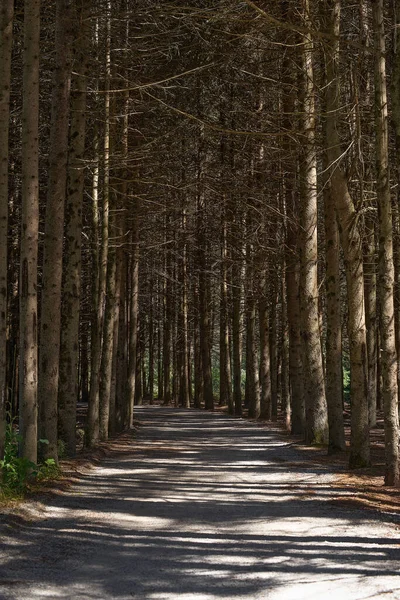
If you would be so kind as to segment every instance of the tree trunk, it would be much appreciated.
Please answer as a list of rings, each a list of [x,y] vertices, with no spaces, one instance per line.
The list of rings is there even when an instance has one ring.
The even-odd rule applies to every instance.
[[[233,369],[233,397],[235,416],[242,416],[242,400],[241,377],[241,308],[242,284],[242,262],[239,256],[241,252],[237,252],[233,258],[232,279],[232,347]],[[234,231],[239,232],[239,226],[237,221],[239,217],[236,214],[236,219]]]
[[[80,329],[81,333],[80,338],[80,394],[80,401],[84,403],[88,403],[89,391],[89,363],[88,359],[89,353],[89,323],[87,319],[83,317],[81,309],[81,320]]]
[[[149,295],[150,293],[149,322],[149,377],[148,381],[149,391],[149,402],[152,406],[154,399],[154,379],[155,345],[154,317],[154,278],[153,273],[149,276],[151,277],[150,284],[150,288]]]
[[[291,424],[291,409],[290,386],[289,361],[289,331],[288,322],[287,299],[287,280],[286,269],[285,252],[283,248],[282,251],[281,297],[282,330],[281,333],[281,355],[282,359],[281,366],[281,408],[285,418],[286,429],[290,432]]]
[[[10,97],[11,65],[12,42],[14,7],[14,0],[3,0],[0,9],[0,346],[2,350],[0,356],[0,461],[4,454],[6,423],[5,416],[7,389],[7,356],[6,352],[7,342],[7,278],[8,274],[7,251],[8,219],[8,171],[9,159],[8,155],[9,141]]]
[[[130,304],[129,327],[129,363],[128,370],[127,393],[128,421],[129,428],[133,428],[134,412],[134,406],[136,386],[137,353],[138,341],[138,322],[139,300],[139,243],[138,212],[136,209],[133,219],[131,238],[132,252],[130,267],[131,293]]]
[[[343,388],[341,308],[340,297],[340,258],[339,235],[334,202],[331,195],[329,182],[325,182],[324,191],[325,244],[326,248],[326,395],[328,411],[329,437],[328,453],[342,452],[346,448],[344,431],[343,408]]]
[[[168,406],[171,402],[171,352],[172,330],[172,305],[173,301],[172,297],[171,266],[171,252],[168,248],[165,260],[164,298],[163,341],[163,404]],[[166,215],[166,224],[165,239],[167,240],[170,232],[169,225],[169,215]]]
[[[65,225],[64,276],[61,323],[60,374],[58,396],[58,429],[60,439],[64,441],[67,455],[74,456],[76,451],[76,406],[78,395],[79,330],[80,318],[82,210],[85,168],[84,163],[86,114],[86,99],[89,33],[87,23],[89,5],[81,5],[79,17],[79,32],[75,49],[74,62],[76,73],[73,77],[71,100],[71,116]]]
[[[127,392],[128,361],[127,340],[127,315],[126,306],[127,284],[127,256],[125,246],[127,222],[126,214],[128,203],[128,191],[129,171],[128,167],[129,137],[130,92],[126,89],[123,94],[121,116],[122,125],[121,138],[121,149],[123,162],[120,169],[121,183],[118,189],[120,193],[116,200],[118,211],[116,218],[117,227],[116,274],[115,299],[113,313],[114,325],[113,344],[112,375],[110,397],[109,434],[113,436],[116,432],[128,427]],[[129,46],[129,18],[122,26],[125,51]],[[121,0],[121,12],[128,11],[129,0]],[[123,64],[123,72],[122,77],[126,77],[128,66],[126,59]]]
[[[326,138],[328,142],[327,155],[331,168],[331,192],[334,199],[345,263],[348,305],[348,330],[350,353],[351,381],[351,441],[350,466],[354,468],[367,466],[370,461],[368,404],[367,394],[367,365],[363,267],[362,242],[357,219],[356,210],[349,192],[347,180],[340,163],[342,155],[340,140],[337,128],[340,110],[340,89],[338,75],[338,36],[340,25],[340,0],[325,0],[329,11],[328,18],[331,42],[326,41],[326,69],[327,73],[326,102],[327,113],[326,122]]]
[[[194,407],[198,409],[202,407],[204,399],[204,385],[202,373],[202,364],[200,338],[200,312],[198,288],[197,278],[194,286],[194,303],[195,307],[194,328],[194,338],[193,342],[194,348]]]
[[[117,381],[118,373],[118,358],[119,336],[119,320],[121,301],[121,296],[123,253],[122,248],[116,248],[116,273],[115,290],[113,310],[113,335],[112,364],[110,395],[109,420],[109,428],[108,432],[110,436],[115,435],[117,429],[116,422],[117,390],[118,385]]]
[[[278,315],[277,308],[279,296],[279,291],[278,282],[279,276],[277,272],[275,272],[272,277],[272,295],[270,321],[269,335],[270,353],[271,393],[271,420],[276,422],[278,411],[278,332]]]
[[[232,386],[229,325],[228,310],[228,280],[227,257],[227,231],[226,208],[226,200],[224,199],[222,208],[221,237],[221,280],[220,284],[221,288],[220,313],[220,399],[219,404],[223,406],[227,404],[229,415],[234,413],[232,390]]]
[[[392,203],[393,219],[393,244],[394,258],[395,280],[394,290],[395,326],[396,341],[398,385],[399,397],[399,408],[400,406],[400,217],[398,201],[400,194],[398,191],[396,201]],[[375,361],[376,369],[376,375],[375,379],[376,383],[376,391],[377,389],[377,360]],[[375,336],[375,342],[376,354],[377,352],[377,336]],[[400,164],[398,161],[397,173],[400,173]],[[375,396],[376,399],[375,404],[377,408],[377,392]],[[396,142],[396,154],[397,152],[397,140]]]
[[[143,349],[144,351],[143,342],[143,330],[142,332],[143,323],[141,323],[139,318],[138,336],[137,349],[136,368],[135,389],[135,393],[134,404],[137,406],[143,406],[143,380],[142,375]]]
[[[37,338],[38,315],[37,310],[37,273],[39,210],[39,183],[38,179],[39,137],[38,123],[39,107],[39,44],[40,22],[40,1],[25,0],[24,17],[23,99],[22,140],[22,217],[20,267],[20,342],[19,391],[20,415],[21,455],[34,463],[37,463],[37,361],[38,357]]]
[[[260,392],[260,418],[266,420],[271,420],[272,413],[271,392],[271,372],[270,357],[269,334],[269,311],[267,293],[267,268],[264,264],[261,268],[259,278],[259,313],[260,345],[260,384],[261,388]]]
[[[116,375],[117,379],[116,386],[116,416],[115,420],[116,431],[120,431],[129,427],[129,423],[128,418],[129,414],[128,407],[128,344],[128,310],[127,301],[128,283],[127,254],[126,250],[122,246],[121,251],[121,276],[118,327],[118,336]],[[125,229],[123,228],[121,237],[125,238]]]
[[[374,219],[366,216],[365,225],[366,230],[365,235],[364,280],[365,308],[366,319],[367,341],[368,373],[367,392],[369,411],[369,426],[373,428],[376,424],[377,398],[377,329],[378,325],[377,318],[377,298],[376,257],[375,226]]]
[[[64,218],[67,172],[70,82],[71,78],[73,33],[72,2],[68,0],[56,0],[55,52],[55,65],[53,77],[52,112],[50,139],[48,191],[46,206],[43,271],[43,284],[41,310],[40,358],[39,373],[39,393],[42,436],[49,442],[43,448],[44,458],[51,458],[58,462],[57,441],[57,417],[61,319],[61,291],[63,267],[63,248]]]
[[[163,398],[163,368],[162,351],[163,341],[162,332],[163,328],[161,324],[162,322],[163,310],[163,306],[162,302],[159,302],[159,310],[158,331],[157,335],[158,345],[158,356],[157,375],[158,397],[158,401],[161,402]],[[159,289],[162,288],[162,284],[159,281]]]
[[[100,270],[99,255],[99,208],[98,204],[99,190],[99,138],[96,124],[95,126],[94,137],[94,160],[92,194],[92,223],[91,232],[92,236],[91,253],[91,316],[90,339],[90,375],[88,405],[87,428],[85,440],[85,444],[89,447],[97,443],[99,435],[99,379],[101,344],[101,327],[99,301],[99,274]]]
[[[287,308],[289,352],[288,361],[291,410],[291,433],[303,436],[305,428],[305,413],[302,356],[299,286],[300,265],[299,260],[299,246],[300,240],[299,217],[300,212],[297,180],[298,163],[297,150],[291,136],[285,136],[282,141],[285,150],[285,154],[282,160],[283,172],[285,229],[286,269],[286,302]],[[282,71],[282,107],[283,111],[282,126],[285,130],[294,130],[299,127],[298,119],[297,84],[300,57],[297,49],[299,38],[297,34],[289,30],[283,32],[284,40],[287,45],[283,58]],[[281,8],[282,20],[291,22],[295,17],[295,8],[291,0],[281,0]]]
[[[181,396],[182,406],[190,409],[190,396],[189,389],[190,385],[189,370],[189,351],[188,328],[188,286],[187,263],[187,242],[186,237],[187,219],[185,209],[182,209],[182,233],[183,237],[182,260],[182,270],[181,281],[182,287],[181,298],[182,330],[181,334],[182,338],[182,347],[181,351],[182,361],[182,366],[181,381],[180,385],[181,389]]]
[[[386,460],[385,479],[385,485],[400,486],[399,451],[399,430],[397,364],[394,321],[394,275],[393,252],[393,235],[390,184],[389,165],[388,113],[387,104],[386,69],[384,26],[384,7],[383,0],[374,0],[373,7],[375,38],[375,96],[376,156],[378,209],[379,215],[379,279],[380,301],[380,320],[381,332],[384,423],[385,427],[385,456]]]
[[[392,105],[392,117],[394,125],[395,138],[396,142],[396,154],[397,180],[400,176],[400,0],[395,0],[394,4],[395,6],[394,16],[395,20],[394,27],[394,49],[391,93]],[[400,215],[399,211],[400,197],[400,190],[398,186],[396,202],[393,205],[393,213],[396,235],[394,239],[395,247],[396,285],[395,287],[396,295],[396,315],[397,337],[398,377],[399,401],[400,403]]]
[[[207,269],[207,259],[206,236],[205,229],[206,225],[205,202],[200,193],[198,212],[198,229],[199,267],[199,313],[201,358],[203,382],[204,408],[212,411],[214,407],[214,402],[212,381],[211,356],[210,298],[209,283]]]
[[[112,374],[113,358],[116,300],[116,276],[117,272],[116,251],[115,247],[109,247],[109,256],[107,270],[106,303],[103,332],[103,346],[101,358],[101,374],[99,394],[99,435],[101,442],[108,438],[110,415],[110,405]]]
[[[256,341],[256,297],[254,287],[255,283],[254,262],[254,249],[249,239],[246,250],[246,287],[247,291],[246,306],[246,396],[245,401],[248,408],[248,414],[249,418],[258,419],[260,415],[260,398],[259,375],[258,357]],[[251,219],[248,213],[247,224],[247,236],[251,235]]]
[[[98,298],[94,305],[96,307],[93,315],[91,355],[91,374],[88,419],[88,437],[87,442],[90,447],[96,445],[99,440],[100,431],[99,400],[102,354],[102,342],[106,296],[109,232],[110,169],[110,126],[111,122],[110,115],[111,59],[111,0],[106,0],[105,70],[104,119],[103,157],[104,173],[101,220],[101,242],[100,251],[97,257],[98,261],[98,280],[94,285],[94,293],[98,292]]]
[[[323,366],[319,322],[318,293],[318,274],[317,269],[318,255],[317,232],[317,160],[315,142],[315,102],[313,56],[314,48],[310,32],[304,36],[302,53],[303,65],[303,155],[301,191],[301,217],[302,234],[301,257],[301,280],[300,291],[302,319],[302,330],[304,353],[304,375],[306,418],[305,441],[310,444],[324,444],[328,442],[328,429]],[[309,0],[303,0],[304,24],[312,30]]]
[[[301,326],[299,295],[300,264],[296,252],[296,234],[294,226],[290,225],[291,230],[288,235],[287,250],[288,257],[287,262],[287,300],[289,332],[289,367],[291,394],[291,433],[297,435],[303,435],[305,428],[305,416],[304,387],[302,369],[302,347],[300,334]]]

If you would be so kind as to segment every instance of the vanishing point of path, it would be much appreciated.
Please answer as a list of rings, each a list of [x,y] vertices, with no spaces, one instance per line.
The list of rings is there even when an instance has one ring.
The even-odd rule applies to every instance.
[[[226,599],[317,600],[400,599],[400,549],[398,524],[374,512],[349,508],[331,499],[339,493],[330,489],[331,475],[321,467],[303,464],[298,450],[281,434],[251,423],[206,412],[147,407],[136,410],[136,416],[141,422],[131,453],[108,458],[64,494],[51,500],[41,518],[1,539],[0,599],[4,600],[69,599],[213,600]]]

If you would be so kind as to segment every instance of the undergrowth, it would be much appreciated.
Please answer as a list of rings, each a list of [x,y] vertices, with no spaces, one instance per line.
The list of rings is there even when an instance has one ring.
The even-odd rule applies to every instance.
[[[4,458],[0,462],[1,481],[0,488],[0,502],[22,499],[27,491],[34,485],[55,479],[60,475],[60,469],[54,459],[50,458],[39,464],[36,464],[24,457],[19,456],[19,449],[22,439],[14,427],[14,422],[11,418],[6,429]],[[39,444],[48,444],[48,440],[39,440]]]

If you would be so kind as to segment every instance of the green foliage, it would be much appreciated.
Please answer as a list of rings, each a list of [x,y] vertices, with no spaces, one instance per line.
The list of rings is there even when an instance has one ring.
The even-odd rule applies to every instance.
[[[39,466],[37,473],[37,480],[42,482],[45,481],[55,479],[60,475],[60,469],[53,458],[48,458],[44,463]]]
[[[14,425],[14,420],[10,420],[6,428],[6,432],[4,458],[0,460],[1,480],[1,497],[4,499],[23,495],[27,488],[28,484],[36,479],[38,481],[43,481],[56,478],[60,474],[60,470],[54,459],[50,458],[45,460],[43,464],[37,465],[31,461],[24,457],[19,456],[19,448],[22,438],[17,432]],[[48,440],[40,439],[39,444],[49,444]]]
[[[27,459],[18,455],[18,450],[21,440],[21,436],[15,432],[13,420],[6,427],[5,449],[4,458],[0,462],[0,467],[2,474],[2,486],[7,489],[20,492],[25,489],[27,481],[30,476],[35,476],[37,469],[36,465]]]

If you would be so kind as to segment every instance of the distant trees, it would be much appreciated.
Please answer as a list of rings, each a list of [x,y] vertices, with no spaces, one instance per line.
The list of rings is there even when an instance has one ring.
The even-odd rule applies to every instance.
[[[345,450],[344,411],[351,413],[350,465],[357,468],[370,464],[369,428],[375,425],[380,398],[384,414],[388,486],[399,484],[398,431],[399,271],[399,216],[393,174],[398,173],[398,147],[391,147],[391,116],[399,139],[399,75],[397,45],[386,63],[384,20],[394,20],[384,2],[313,0],[249,3],[222,2],[167,5],[161,1],[57,0],[47,3],[39,49],[40,2],[32,0],[13,19],[13,2],[3,1],[0,16],[0,343],[0,452],[4,439],[6,402],[19,417],[22,455],[36,462],[38,430],[45,440],[42,455],[58,460],[59,449],[75,454],[77,402],[88,403],[85,442],[89,447],[134,424],[134,404],[146,400],[213,410],[216,400],[232,414],[274,421],[283,415],[287,427],[311,444],[327,443],[331,453]],[[350,401],[344,405],[343,366],[350,364]],[[10,244],[16,222],[21,235]],[[375,125],[369,123],[372,103],[375,110]],[[378,316],[375,284],[379,280]],[[394,114],[388,112],[388,89]],[[7,248],[12,250],[7,270]]]

